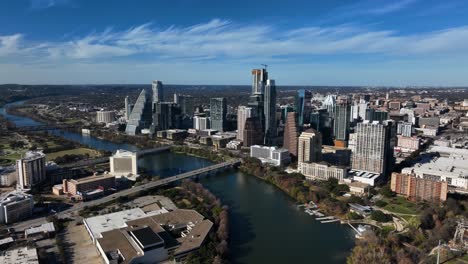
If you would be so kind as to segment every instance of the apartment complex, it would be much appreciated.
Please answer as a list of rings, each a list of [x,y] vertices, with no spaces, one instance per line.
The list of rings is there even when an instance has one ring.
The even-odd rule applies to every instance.
[[[346,167],[337,166],[333,166],[328,164],[324,162],[319,163],[315,162],[309,163],[298,162],[298,168],[299,172],[305,176],[309,180],[328,180],[329,178],[333,178],[337,179],[341,181],[348,177],[348,173]]]
[[[106,124],[111,123],[115,121],[115,112],[113,111],[97,111],[96,114],[96,122],[99,123],[104,123]]]
[[[284,136],[283,147],[286,148],[293,157],[297,157],[298,149],[298,133],[297,118],[297,114],[294,112],[289,112],[287,115],[285,128],[284,132]]]
[[[16,161],[17,185],[22,189],[27,189],[32,187],[42,182],[46,179],[45,161],[46,159],[45,155],[41,152],[33,151],[29,151],[20,159]]]
[[[237,116],[237,139],[243,141],[244,139],[244,131],[247,118],[253,117],[252,116],[252,114],[253,112],[251,107],[241,106],[238,107]]]
[[[419,200],[417,199],[432,201],[444,201],[447,199],[448,185],[446,181],[439,181],[432,179],[427,179],[416,177],[415,175],[395,173],[392,173],[391,184],[391,190],[394,192],[405,196],[412,200]]]

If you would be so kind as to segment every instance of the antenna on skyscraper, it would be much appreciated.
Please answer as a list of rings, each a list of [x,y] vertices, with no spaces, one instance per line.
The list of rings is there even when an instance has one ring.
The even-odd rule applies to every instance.
[[[268,65],[264,64],[260,64],[265,68],[263,69],[267,70]]]

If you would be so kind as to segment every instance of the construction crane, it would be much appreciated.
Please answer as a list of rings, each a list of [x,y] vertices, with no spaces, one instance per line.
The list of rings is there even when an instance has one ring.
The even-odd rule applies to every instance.
[[[268,65],[264,64],[260,64],[265,68],[263,69],[267,70]]]

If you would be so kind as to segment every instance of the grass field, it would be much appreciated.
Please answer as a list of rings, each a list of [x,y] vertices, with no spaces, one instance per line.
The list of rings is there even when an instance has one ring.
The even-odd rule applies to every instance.
[[[415,215],[419,214],[419,209],[417,205],[417,204],[407,200],[407,199],[403,197],[397,196],[398,197],[388,198],[384,198],[383,201],[387,202],[387,205],[383,208],[391,212],[398,214],[406,214]]]
[[[74,154],[75,155],[80,155],[89,154],[90,158],[98,157],[100,155],[99,152],[96,151],[88,148],[76,148],[78,149],[66,150],[57,152],[49,153],[46,154],[46,158],[48,161],[53,160],[58,157],[62,157],[61,156]]]

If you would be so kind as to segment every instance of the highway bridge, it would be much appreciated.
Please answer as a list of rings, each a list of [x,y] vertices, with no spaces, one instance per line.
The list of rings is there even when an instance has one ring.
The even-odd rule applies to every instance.
[[[172,183],[190,178],[195,178],[207,175],[212,175],[224,170],[238,166],[241,162],[241,159],[234,159],[198,169],[173,176],[150,182],[145,184],[128,189],[123,190],[96,200],[87,201],[75,204],[74,206],[66,210],[57,213],[56,217],[71,217],[73,213],[81,211],[85,207],[91,207],[107,203],[115,200],[121,197],[127,197],[143,191],[149,190]],[[23,229],[32,226],[39,225],[46,222],[46,217],[40,217],[13,224],[9,227],[13,227],[17,229]]]
[[[60,215],[68,214],[82,210],[86,206],[90,207],[110,202],[117,199],[121,197],[127,197],[138,193],[144,191],[149,190],[172,183],[186,179],[191,178],[195,178],[207,175],[215,174],[226,169],[231,168],[237,166],[241,163],[241,159],[233,159],[225,162],[205,167],[173,176],[154,181],[138,186],[123,190],[99,199],[83,202],[75,205],[71,208],[67,210],[60,212]]]

